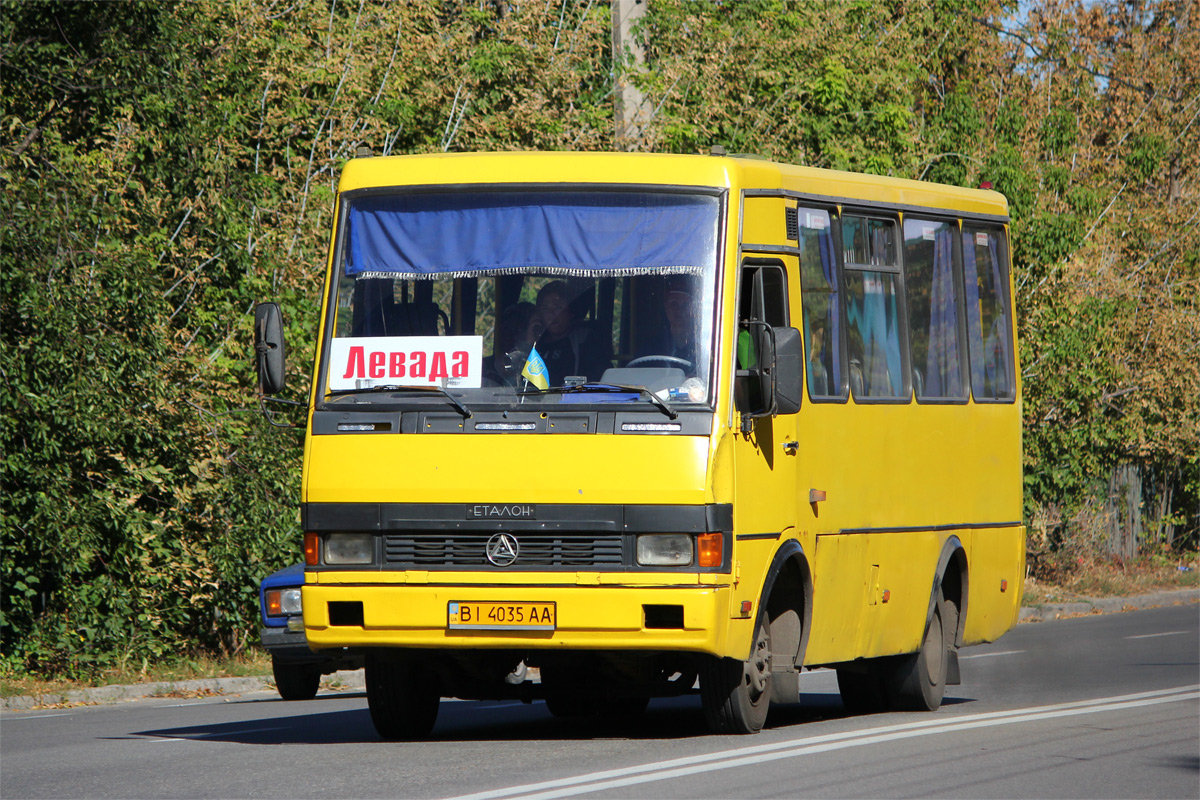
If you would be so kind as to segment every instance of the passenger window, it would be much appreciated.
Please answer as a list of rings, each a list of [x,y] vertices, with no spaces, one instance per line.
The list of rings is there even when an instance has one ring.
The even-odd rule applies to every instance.
[[[967,395],[963,371],[963,349],[961,345],[960,325],[963,318],[959,276],[961,266],[954,240],[955,225],[949,222],[907,218],[904,222],[904,269],[913,387],[918,400],[965,400]]]
[[[855,399],[906,399],[909,395],[905,356],[901,342],[900,274],[895,243],[895,225],[893,220],[846,215],[842,222],[847,334],[849,364],[848,377]]]
[[[829,211],[800,208],[797,213],[799,240],[804,344],[808,391],[811,399],[842,400],[846,398],[847,386],[843,364],[839,281]]]
[[[847,265],[872,266],[893,266],[897,264],[894,226],[892,220],[870,218],[847,214],[843,219],[842,226],[844,261]]]
[[[1006,242],[1002,229],[967,223],[963,226],[963,250],[966,309],[972,392],[976,400],[1012,400],[1015,396],[1009,308]]]

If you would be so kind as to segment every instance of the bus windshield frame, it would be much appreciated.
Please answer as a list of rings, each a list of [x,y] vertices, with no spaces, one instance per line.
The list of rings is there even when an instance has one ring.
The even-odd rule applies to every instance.
[[[604,407],[655,411],[647,392],[673,406],[711,409],[715,403],[716,348],[719,277],[727,199],[725,190],[688,187],[520,185],[438,186],[344,192],[341,199],[318,376],[317,406],[387,405],[418,409],[445,402],[446,391],[471,408]]]

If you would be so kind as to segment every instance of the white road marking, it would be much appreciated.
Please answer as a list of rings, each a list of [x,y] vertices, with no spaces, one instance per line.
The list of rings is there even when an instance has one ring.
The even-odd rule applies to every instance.
[[[830,734],[699,755],[462,796],[453,800],[495,800],[518,797],[528,800],[548,800],[585,794],[782,759],[909,738],[1078,715],[1114,711],[1166,703],[1200,699],[1200,685],[1091,700],[906,723],[853,732]]]
[[[960,655],[959,660],[975,659],[1018,654],[1026,652],[1022,650],[1017,650],[1015,651],[1003,651],[970,655]]]
[[[1185,634],[1188,631],[1173,631],[1169,632],[1129,636],[1125,637],[1127,639],[1140,639],[1153,638]]]
[[[44,714],[29,716],[17,716],[15,715],[11,716],[5,715],[4,719],[6,723],[15,721],[24,720],[71,716],[71,713],[50,713],[48,714]]]

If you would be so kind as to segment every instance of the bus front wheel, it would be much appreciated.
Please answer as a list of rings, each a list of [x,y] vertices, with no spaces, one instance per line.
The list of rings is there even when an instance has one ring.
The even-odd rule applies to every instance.
[[[745,663],[726,658],[709,660],[700,676],[702,707],[708,724],[713,733],[750,734],[760,731],[765,722],[769,708],[772,690],[770,632],[765,623],[759,622],[750,658]]]
[[[365,679],[370,716],[379,735],[386,740],[404,740],[425,738],[430,732],[436,720],[440,701],[440,694],[431,675],[416,662],[387,660],[371,655],[365,662]]]
[[[317,665],[305,664],[292,664],[273,658],[272,665],[273,675],[277,690],[282,699],[290,701],[295,700],[306,700],[314,698],[319,688],[321,677],[321,671]]]

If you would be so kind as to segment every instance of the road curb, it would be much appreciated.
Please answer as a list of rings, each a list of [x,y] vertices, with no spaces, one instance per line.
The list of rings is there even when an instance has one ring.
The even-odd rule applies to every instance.
[[[1131,597],[1091,598],[1081,598],[1075,602],[1051,604],[1042,604],[1022,607],[1018,622],[1038,622],[1085,615],[1113,613],[1200,602],[1200,588],[1159,592]]]
[[[269,676],[250,676],[96,687],[62,693],[0,698],[0,710],[18,711],[106,704],[150,698],[181,698],[226,697],[258,692],[275,692],[275,683]],[[1019,623],[1038,622],[1077,616],[1111,613],[1200,602],[1200,589],[1188,589],[1128,597],[1084,599],[1075,602],[1021,607]],[[337,672],[322,679],[322,692],[329,693],[365,690],[363,670]]]
[[[0,698],[0,709],[7,711],[21,711],[51,708],[66,708],[91,705],[111,704],[124,701],[154,698],[171,698],[188,699],[237,696],[257,692],[275,692],[275,683],[269,676],[244,676],[96,687],[67,692]],[[327,692],[361,691],[366,688],[362,670],[352,671],[342,671],[323,677],[321,690]]]

